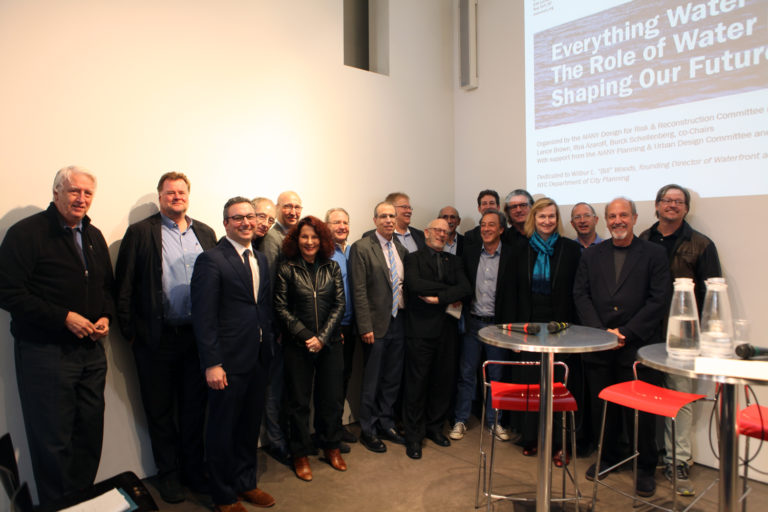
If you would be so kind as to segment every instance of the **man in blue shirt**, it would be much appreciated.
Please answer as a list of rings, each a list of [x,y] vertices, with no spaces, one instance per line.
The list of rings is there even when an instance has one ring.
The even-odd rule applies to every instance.
[[[590,204],[583,202],[579,202],[572,208],[571,215],[571,224],[577,233],[576,241],[580,244],[582,252],[587,248],[600,243],[604,240],[596,234],[596,226],[599,220],[594,209]]]
[[[127,230],[121,244],[116,269],[118,288],[117,301],[118,317],[122,334],[132,344],[153,453],[159,477],[156,482],[162,498],[169,503],[182,502],[185,495],[180,482],[181,478],[193,489],[204,488],[203,429],[207,396],[205,382],[201,373],[196,342],[192,328],[190,283],[195,262],[200,253],[216,245],[216,235],[210,227],[187,216],[190,187],[189,179],[183,173],[169,172],[160,177],[157,189],[160,212],[130,226]]]

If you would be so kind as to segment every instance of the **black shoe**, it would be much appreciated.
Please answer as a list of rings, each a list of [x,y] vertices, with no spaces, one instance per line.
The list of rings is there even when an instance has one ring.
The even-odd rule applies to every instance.
[[[342,441],[346,443],[356,443],[357,441],[357,437],[346,427],[342,427]]]
[[[405,445],[406,443],[404,437],[393,427],[385,430],[380,431],[380,436],[384,439],[388,440],[397,444]]]
[[[602,478],[603,478],[612,472],[620,472],[624,465],[618,467],[607,473],[604,470],[614,464],[606,461],[601,461],[600,465],[601,469]],[[596,467],[596,463],[593,463],[587,470],[585,475],[588,480],[593,481],[595,477]]]
[[[426,437],[432,441],[438,446],[447,447],[451,445],[450,440],[440,432],[427,432]]]
[[[180,503],[185,501],[185,492],[176,472],[172,472],[158,477],[155,483],[155,486],[164,501],[170,504]]]
[[[637,478],[636,491],[639,496],[646,497],[651,497],[655,494],[656,486],[654,474],[653,472],[638,470]]]
[[[380,453],[386,452],[386,446],[377,436],[363,432],[362,432],[360,436],[360,443],[364,446],[369,450],[373,452]]]
[[[340,453],[345,454],[346,454],[350,453],[351,449],[349,445],[344,442],[340,442],[339,445]]]
[[[286,446],[282,445],[278,445],[270,444],[271,445],[264,446],[263,449],[266,453],[282,464],[293,467],[293,459]]]
[[[422,450],[421,443],[414,443],[408,442],[406,445],[406,455],[410,458],[416,460],[422,458]]]

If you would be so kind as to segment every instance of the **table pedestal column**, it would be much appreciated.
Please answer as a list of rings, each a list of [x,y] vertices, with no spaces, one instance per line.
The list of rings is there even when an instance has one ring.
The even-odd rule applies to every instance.
[[[541,354],[540,387],[540,409],[538,443],[538,481],[536,507],[536,512],[550,512],[551,497],[552,459],[553,391],[553,384],[554,352],[546,352]]]
[[[720,400],[720,423],[719,427],[720,437],[719,447],[720,469],[719,492],[720,499],[719,506],[719,512],[737,512],[739,501],[738,478],[738,457],[737,420],[736,415],[738,408],[737,386],[733,384],[721,384]]]

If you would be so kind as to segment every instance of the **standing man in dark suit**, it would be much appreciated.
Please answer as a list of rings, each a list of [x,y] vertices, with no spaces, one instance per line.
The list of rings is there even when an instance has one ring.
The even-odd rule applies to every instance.
[[[374,209],[375,231],[354,243],[350,251],[349,268],[356,322],[363,344],[364,364],[360,411],[361,443],[373,452],[386,452],[386,447],[378,435],[400,444],[405,444],[405,440],[396,430],[394,416],[394,406],[400,388],[403,369],[405,332],[403,286],[404,270],[403,261],[408,251],[394,237],[396,210],[392,203],[380,202]]]
[[[662,341],[661,328],[671,284],[669,268],[665,250],[659,245],[637,238],[632,232],[638,216],[634,202],[625,198],[616,198],[605,207],[605,221],[613,238],[583,252],[574,283],[574,300],[580,321],[587,326],[604,329],[618,336],[620,346],[615,350],[585,354],[583,358],[592,405],[593,433],[599,433],[603,406],[597,394],[609,385],[634,379],[632,368],[639,347]],[[655,417],[640,412],[639,429],[639,449],[637,493],[647,498],[655,493],[654,473],[657,460],[655,440]],[[625,413],[624,425],[633,425],[632,410],[608,407],[605,431],[612,434],[604,440],[601,467],[607,468],[625,457],[619,442],[621,429],[621,412]],[[662,379],[659,373],[644,366],[638,366],[638,377],[647,382],[660,385]],[[595,469],[595,463],[587,471],[587,479],[594,479]],[[627,437],[632,440],[632,431]]]
[[[271,290],[266,257],[250,248],[257,219],[253,205],[247,198],[234,197],[224,205],[224,225],[227,235],[217,246],[201,254],[196,261],[191,284],[192,316],[201,364],[208,386],[209,411],[206,438],[206,448],[212,496],[216,512],[246,512],[245,507],[238,500],[243,499],[257,506],[266,507],[274,505],[274,498],[257,487],[257,435],[263,410],[266,381],[273,347]]]
[[[96,179],[87,169],[71,166],[58,171],[53,182],[53,200],[47,209],[24,219],[10,227],[0,248],[0,306],[11,314],[11,332],[14,338],[17,381],[33,469],[40,503],[49,503],[66,493],[86,488],[94,482],[101,457],[103,430],[105,380],[107,365],[102,339],[108,334],[114,314],[112,269],[107,246],[102,233],[92,225],[87,214],[96,190]]]
[[[409,196],[402,192],[395,192],[388,194],[384,201],[393,204],[396,210],[395,229],[394,233],[398,240],[409,252],[413,252],[425,246],[425,237],[424,232],[418,229],[410,227],[413,208],[410,203]]]
[[[132,345],[158,478],[155,483],[163,499],[170,504],[184,501],[184,492],[180,482],[181,478],[194,489],[200,489],[205,482],[203,435],[206,401],[206,385],[201,373],[197,347],[192,328],[190,286],[193,268],[198,254],[216,245],[216,237],[212,228],[186,215],[189,203],[190,182],[184,174],[170,171],[161,177],[157,187],[160,212],[128,227],[121,244],[116,266],[118,318],[123,335]]]
[[[515,265],[517,255],[514,247],[501,241],[506,222],[503,214],[497,210],[487,210],[480,220],[480,233],[483,244],[467,246],[463,256],[463,264],[472,292],[471,300],[464,310],[467,315],[467,329],[462,341],[454,418],[454,424],[449,436],[453,441],[462,439],[468,427],[472,401],[476,391],[477,375],[484,360],[509,360],[512,351],[484,344],[478,336],[478,331],[489,325],[514,321],[516,317],[516,303]],[[506,441],[510,439],[508,432],[499,424],[495,424],[491,408],[486,408],[486,423],[498,440]],[[500,366],[494,366],[489,369],[491,379],[499,380],[502,374]]]
[[[408,307],[406,311],[406,357],[404,383],[404,401],[403,416],[406,434],[406,454],[413,459],[420,459],[422,454],[421,443],[425,436],[440,446],[449,446],[450,442],[442,433],[455,383],[455,374],[458,345],[458,319],[446,310],[451,306],[456,312],[461,312],[461,300],[470,295],[471,291],[460,258],[442,251],[449,228],[446,220],[436,219],[431,221],[425,232],[427,246],[406,256],[405,266]]]
[[[458,233],[457,229],[461,221],[458,211],[453,206],[445,206],[439,211],[438,218],[445,220],[448,225],[448,231],[443,251],[460,257],[462,256],[464,247],[464,236]]]

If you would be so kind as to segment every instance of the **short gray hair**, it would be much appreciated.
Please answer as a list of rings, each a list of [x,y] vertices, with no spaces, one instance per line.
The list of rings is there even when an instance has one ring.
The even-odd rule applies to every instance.
[[[55,176],[52,188],[52,193],[60,192],[64,187],[64,183],[71,183],[72,176],[77,175],[85,175],[94,183],[94,190],[97,185],[97,181],[94,175],[85,168],[73,165],[72,165],[59,169]]]
[[[634,201],[626,197],[622,196],[616,197],[606,204],[605,209],[605,215],[607,220],[607,212],[609,205],[616,201],[619,200],[627,201],[629,203],[632,215],[637,215],[637,210],[636,205]]]
[[[334,208],[330,208],[325,214],[324,222],[329,224],[329,218],[332,213],[337,212],[341,212],[345,214],[348,218],[350,217],[348,213],[344,208],[340,207],[336,207]]]
[[[506,209],[507,205],[512,198],[516,196],[522,196],[526,197],[529,207],[533,205],[534,201],[533,197],[531,195],[527,190],[523,189],[516,189],[507,194],[505,198],[503,207]]]
[[[590,209],[593,216],[596,216],[596,212],[594,208],[591,204],[584,202],[579,202],[574,205],[571,210],[571,218],[573,218],[573,212],[577,206],[586,206]]]

